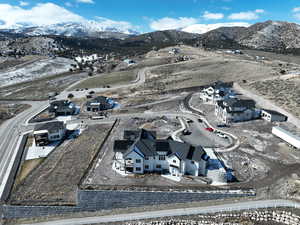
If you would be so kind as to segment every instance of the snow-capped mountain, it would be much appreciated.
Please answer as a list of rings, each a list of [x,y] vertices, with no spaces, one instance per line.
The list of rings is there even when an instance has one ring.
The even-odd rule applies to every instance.
[[[6,29],[1,31],[7,31],[11,33],[23,34],[29,36],[52,35],[58,35],[78,37],[89,37],[108,38],[112,37],[113,38],[123,39],[131,35],[136,35],[140,33],[133,30],[120,27],[116,26],[116,27],[103,24],[96,21],[85,21],[83,22],[72,22],[55,24],[44,26],[31,26],[28,24],[20,24],[10,29]]]

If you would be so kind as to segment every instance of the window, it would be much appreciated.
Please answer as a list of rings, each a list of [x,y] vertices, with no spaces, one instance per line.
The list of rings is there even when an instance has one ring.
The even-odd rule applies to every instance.
[[[141,167],[136,167],[136,171],[141,171]]]
[[[173,160],[173,163],[177,163],[177,161],[175,160]]]
[[[161,165],[159,164],[157,165],[156,166],[157,169],[161,169]]]
[[[149,157],[145,157],[145,160],[149,160]]]
[[[53,139],[57,139],[61,137],[58,135],[54,135],[50,137]]]
[[[195,162],[193,161],[191,161],[191,164],[195,164]]]
[[[141,159],[136,159],[136,163],[141,163]]]
[[[165,160],[165,156],[160,155],[159,158],[159,160]]]
[[[145,165],[145,169],[149,169],[149,165]]]

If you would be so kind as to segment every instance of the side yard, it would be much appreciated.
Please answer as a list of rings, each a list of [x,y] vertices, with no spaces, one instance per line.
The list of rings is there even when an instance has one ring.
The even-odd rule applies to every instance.
[[[81,179],[84,175],[94,157],[97,153],[107,134],[111,128],[111,125],[96,125],[88,127],[78,138],[65,141],[54,151],[13,190],[10,200],[10,204],[19,204],[24,205],[28,204],[33,205],[74,205],[76,202],[76,193],[77,187]]]

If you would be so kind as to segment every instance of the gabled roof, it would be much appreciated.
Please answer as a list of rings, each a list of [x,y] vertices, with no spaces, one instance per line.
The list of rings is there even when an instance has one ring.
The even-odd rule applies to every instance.
[[[114,152],[120,152],[124,153],[125,152],[132,146],[134,142],[129,140],[116,140],[114,143]]]
[[[146,157],[150,157],[157,156],[159,152],[165,152],[167,156],[175,154],[179,159],[183,160],[187,159],[196,161],[200,161],[204,156],[206,154],[203,148],[199,146],[200,147],[194,147],[189,144],[175,141],[170,139],[162,140],[157,140],[153,133],[143,129],[138,131],[127,131],[125,136],[127,137],[131,134],[137,136],[138,133],[138,138],[135,140],[129,139],[121,141],[115,141],[114,148],[114,152],[122,152],[126,158],[126,156],[133,151],[134,147],[138,148],[141,153]]]
[[[52,132],[62,129],[66,128],[65,127],[64,122],[60,121],[52,121],[54,122],[41,123],[36,125],[34,129],[34,131],[37,131],[46,130],[50,132]]]
[[[67,100],[60,100],[58,101],[54,101],[50,103],[49,112],[73,112],[75,109],[75,105],[71,102]]]
[[[154,131],[150,131],[143,129],[139,129],[141,130],[125,130],[124,133],[124,139],[135,140],[139,138],[142,139],[156,139],[156,132]]]
[[[227,111],[233,112],[232,109],[237,108],[242,108],[251,109],[255,108],[255,104],[256,104],[254,100],[247,99],[229,98],[228,99],[222,100],[217,102],[217,105],[222,108],[225,109],[227,109]]]

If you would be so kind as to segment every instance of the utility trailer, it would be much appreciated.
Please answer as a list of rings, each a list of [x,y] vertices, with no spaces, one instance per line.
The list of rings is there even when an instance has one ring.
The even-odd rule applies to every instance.
[[[300,137],[280,127],[273,127],[272,130],[272,134],[280,138],[295,148],[300,149]]]

